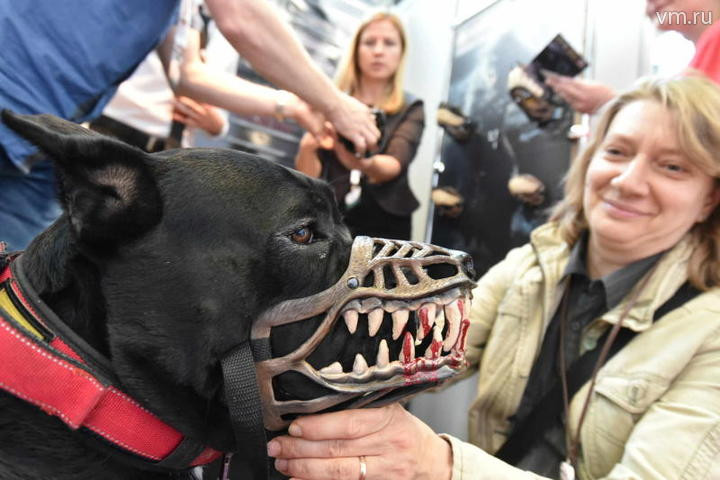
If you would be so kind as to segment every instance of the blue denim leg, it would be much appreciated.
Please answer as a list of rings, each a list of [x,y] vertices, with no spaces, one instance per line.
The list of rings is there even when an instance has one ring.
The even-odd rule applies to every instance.
[[[34,165],[30,173],[24,174],[8,161],[0,155],[0,241],[8,242],[8,251],[25,249],[32,239],[39,233],[50,225],[62,212],[57,197],[53,164],[48,160],[44,160]]]

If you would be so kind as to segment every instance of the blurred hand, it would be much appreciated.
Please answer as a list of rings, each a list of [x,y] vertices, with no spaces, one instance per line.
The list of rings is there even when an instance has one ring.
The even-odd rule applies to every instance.
[[[290,436],[277,437],[268,443],[268,454],[276,459],[275,467],[282,473],[296,479],[311,480],[358,480],[360,473],[360,455],[364,456],[367,468],[366,480],[447,480],[451,478],[452,466],[452,453],[450,445],[422,422],[396,403],[386,407],[344,411],[318,415],[305,416],[295,420],[289,430]]]
[[[322,114],[313,110],[308,104],[292,93],[283,91],[282,94],[286,96],[285,114],[292,119],[302,127],[313,135],[320,141],[327,133],[324,124],[324,119]]]
[[[327,119],[333,126],[336,132],[354,143],[355,149],[359,156],[363,156],[366,151],[376,148],[380,133],[375,123],[375,118],[368,107],[358,100],[343,93],[340,97],[340,101],[334,108],[327,112]]]
[[[372,165],[373,161],[372,157],[359,156],[358,153],[352,153],[334,136],[333,149],[338,159],[342,165],[349,170],[359,170],[363,172]]]
[[[614,90],[607,86],[596,82],[559,75],[547,71],[543,71],[547,84],[576,111],[583,113],[593,113],[615,96]]]
[[[198,102],[187,97],[181,96],[176,96],[173,102],[173,119],[182,123],[190,127],[201,128],[209,134],[213,136],[219,135],[222,131],[226,121],[225,117],[218,108],[208,104]]]

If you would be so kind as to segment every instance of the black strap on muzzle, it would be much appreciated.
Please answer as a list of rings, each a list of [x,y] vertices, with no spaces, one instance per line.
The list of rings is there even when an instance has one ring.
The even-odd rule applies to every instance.
[[[263,419],[261,398],[255,372],[255,361],[250,340],[241,344],[225,356],[221,362],[223,371],[226,399],[232,422],[236,440],[236,455],[246,461],[253,473],[253,479],[269,479],[269,462],[267,454],[267,439]]]

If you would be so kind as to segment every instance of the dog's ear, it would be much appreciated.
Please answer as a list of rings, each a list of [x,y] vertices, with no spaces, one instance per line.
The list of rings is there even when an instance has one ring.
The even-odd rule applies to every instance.
[[[162,201],[149,161],[149,156],[141,150],[111,138],[97,134],[78,125],[51,115],[20,115],[7,110],[2,110],[2,120],[10,128],[45,152],[54,162],[57,171],[61,202],[68,215],[77,239],[91,247],[104,249],[140,235],[158,222],[162,213]]]

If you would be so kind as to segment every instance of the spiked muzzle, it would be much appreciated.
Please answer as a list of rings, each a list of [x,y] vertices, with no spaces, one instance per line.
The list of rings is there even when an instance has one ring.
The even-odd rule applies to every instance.
[[[335,285],[315,295],[283,302],[268,310],[254,323],[251,335],[253,345],[266,345],[264,359],[256,358],[256,374],[262,400],[265,429],[276,431],[287,427],[291,420],[299,415],[348,408],[380,405],[437,384],[455,375],[465,368],[465,344],[469,325],[468,312],[474,274],[471,258],[466,253],[423,243],[363,237],[357,237],[353,243],[348,268]],[[287,334],[278,327],[310,321],[319,326],[290,353],[276,355],[273,336]],[[308,399],[284,398],[279,386],[288,374],[303,377],[303,382],[311,382],[322,394]]]

